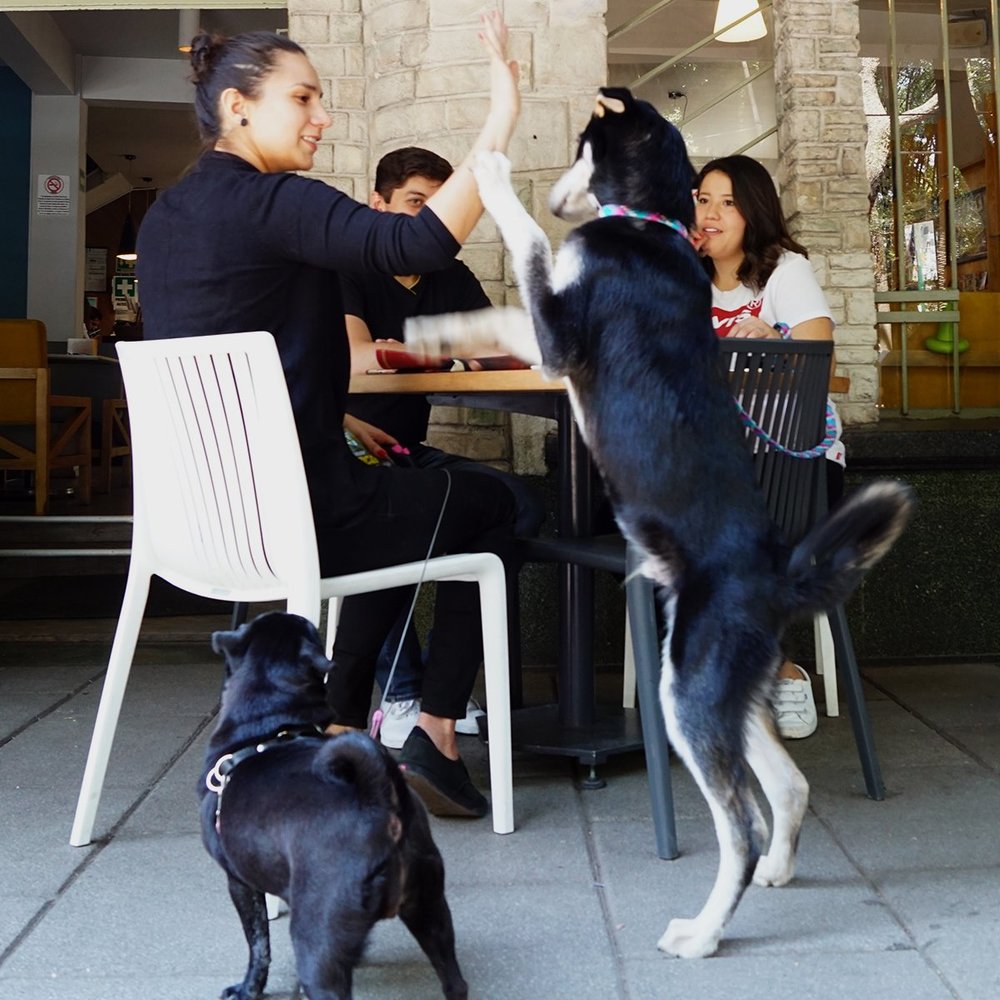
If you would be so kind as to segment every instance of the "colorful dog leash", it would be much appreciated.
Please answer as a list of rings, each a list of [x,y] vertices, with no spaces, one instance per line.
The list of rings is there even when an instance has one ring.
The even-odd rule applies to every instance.
[[[837,425],[835,413],[832,405],[828,400],[826,405],[825,432],[823,440],[817,445],[809,449],[800,451],[790,449],[779,443],[748,414],[739,400],[733,397],[739,413],[742,424],[767,445],[780,453],[796,458],[811,459],[824,455],[837,440]],[[774,323],[774,327],[779,333],[782,340],[791,340],[790,329],[787,323]]]

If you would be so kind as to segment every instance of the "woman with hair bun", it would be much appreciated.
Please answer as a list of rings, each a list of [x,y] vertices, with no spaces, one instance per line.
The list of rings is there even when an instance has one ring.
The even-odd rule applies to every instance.
[[[265,329],[275,336],[292,403],[309,487],[323,575],[336,575],[423,559],[444,506],[433,552],[505,551],[514,523],[515,501],[501,481],[472,472],[442,471],[367,466],[352,455],[343,434],[350,364],[337,271],[417,274],[447,267],[483,212],[468,160],[437,191],[418,216],[377,212],[330,186],[294,173],[309,170],[332,116],[323,104],[319,77],[300,45],[274,33],[250,33],[226,39],[201,33],[191,50],[197,121],[206,149],[194,168],[150,207],[139,233],[138,264],[146,338],[184,337]],[[477,587],[455,582],[438,584],[419,723],[403,747],[401,760],[435,812],[446,815],[485,816],[488,803],[472,783],[456,748],[455,721],[464,716],[482,656]],[[397,590],[347,598],[343,607],[327,692],[333,728],[365,728],[372,695],[375,660],[388,629],[411,594]],[[518,115],[517,65],[506,57],[506,28],[499,13],[484,15],[480,38],[490,58],[490,101],[487,118],[470,151],[506,149]]]

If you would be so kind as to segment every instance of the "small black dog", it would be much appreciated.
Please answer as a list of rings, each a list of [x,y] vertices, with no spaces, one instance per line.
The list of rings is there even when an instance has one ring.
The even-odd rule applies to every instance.
[[[716,882],[701,912],[692,919],[673,919],[658,943],[663,951],[686,958],[712,954],[748,883],[783,885],[793,877],[798,836],[808,801],[808,785],[776,735],[768,699],[780,660],[779,639],[788,620],[842,602],[903,531],[911,504],[908,490],[896,482],[874,482],[855,492],[791,551],[779,536],[754,481],[732,397],[719,374],[718,341],[710,320],[710,283],[687,237],[694,220],[693,171],[681,135],[655,108],[624,89],[604,88],[579,143],[576,161],[552,188],[548,205],[559,218],[576,224],[553,259],[548,239],[524,208],[510,181],[510,164],[501,153],[479,153],[474,169],[482,202],[497,224],[511,255],[530,323],[498,312],[490,329],[469,314],[408,320],[406,341],[431,354],[458,354],[478,347],[467,338],[486,333],[524,360],[540,360],[547,374],[564,377],[578,424],[601,472],[621,530],[645,555],[642,572],[658,584],[665,624],[660,699],[670,741],[689,769],[711,808],[721,855]],[[758,778],[774,814],[771,838],[751,788],[751,773]]]
[[[394,760],[381,745],[361,733],[325,736],[321,728],[328,717],[323,679],[331,667],[313,625],[298,616],[272,611],[235,631],[214,633],[212,647],[226,658],[220,715],[208,746],[200,789],[202,834],[206,849],[223,869],[251,951],[244,981],[227,988],[221,996],[235,1000],[257,1000],[266,985],[270,954],[265,892],[286,900],[290,911],[290,930],[300,982],[310,1000],[345,1000],[352,996],[352,976],[374,922],[398,914],[432,962],[448,999],[465,1000],[469,992],[456,959],[454,929],[444,890],[444,863],[433,841],[424,807],[409,789]]]

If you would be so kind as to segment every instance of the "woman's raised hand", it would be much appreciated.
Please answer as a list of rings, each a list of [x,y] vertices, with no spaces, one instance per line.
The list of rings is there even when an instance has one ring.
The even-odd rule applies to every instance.
[[[493,10],[481,15],[482,27],[478,36],[490,57],[490,106],[483,137],[488,142],[478,148],[498,150],[505,153],[520,111],[519,68],[516,60],[509,59],[507,53],[508,30],[500,12]]]
[[[486,119],[468,154],[448,179],[428,200],[425,207],[436,215],[459,243],[464,242],[483,213],[472,166],[477,152],[495,151],[505,153],[515,126],[520,108],[517,61],[507,59],[507,29],[500,12],[492,11],[481,15],[479,38],[490,58],[490,104]]]

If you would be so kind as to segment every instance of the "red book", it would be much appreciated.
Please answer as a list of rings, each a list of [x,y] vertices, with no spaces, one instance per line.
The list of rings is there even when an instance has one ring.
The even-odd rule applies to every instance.
[[[380,369],[393,371],[416,372],[525,369],[531,367],[527,363],[508,355],[468,359],[446,357],[428,356],[394,348],[386,348],[376,347],[376,361]]]

